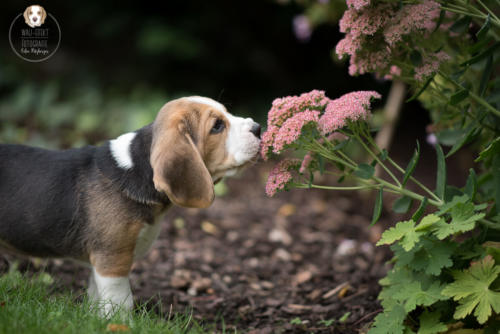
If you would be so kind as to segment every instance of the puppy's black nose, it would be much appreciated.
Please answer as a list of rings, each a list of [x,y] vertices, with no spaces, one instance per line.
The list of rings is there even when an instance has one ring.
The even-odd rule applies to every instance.
[[[37,21],[37,17],[33,17],[33,21],[36,22]]]
[[[251,130],[249,131],[251,132],[258,138],[260,139],[261,133],[261,127],[258,123],[254,123],[252,126]]]

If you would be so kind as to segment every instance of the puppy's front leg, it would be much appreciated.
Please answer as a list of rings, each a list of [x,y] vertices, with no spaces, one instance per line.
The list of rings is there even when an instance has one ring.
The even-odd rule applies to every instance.
[[[91,254],[91,262],[93,266],[91,281],[93,280],[95,284],[95,290],[89,284],[89,294],[90,298],[94,297],[98,301],[101,308],[101,312],[104,316],[108,317],[120,310],[130,310],[133,306],[133,299],[128,276],[130,271],[133,259],[133,252],[128,252],[125,254]]]

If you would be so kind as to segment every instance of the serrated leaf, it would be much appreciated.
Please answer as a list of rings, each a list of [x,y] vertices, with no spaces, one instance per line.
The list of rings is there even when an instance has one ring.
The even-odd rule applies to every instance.
[[[381,215],[382,210],[383,198],[383,187],[381,187],[377,195],[375,202],[372,220],[370,226],[374,225],[379,219]]]
[[[430,214],[426,216],[425,216],[416,227],[415,230],[418,231],[423,231],[428,229],[434,225],[436,223],[442,219],[438,216],[434,214]]]
[[[442,294],[446,296],[451,297],[460,304],[455,311],[454,318],[459,319],[464,318],[474,311],[474,315],[480,324],[486,323],[492,312],[500,313],[500,291],[490,290],[490,285],[495,281],[500,273],[500,266],[496,265],[492,257],[488,255],[482,260],[471,264],[470,268],[463,271],[454,272],[453,274],[455,281],[449,284],[443,289]]]
[[[452,95],[451,96],[449,102],[450,105],[455,105],[459,103],[469,96],[469,91],[465,89],[462,89]]]
[[[427,205],[428,201],[427,197],[424,197],[424,198],[421,202],[418,208],[414,213],[412,216],[412,220],[414,221],[418,221],[420,219],[424,212]]]
[[[420,236],[424,233],[415,231],[415,222],[410,220],[397,223],[395,226],[387,230],[383,233],[381,238],[376,245],[391,244],[399,240],[399,244],[407,251],[411,250],[419,240]]]
[[[444,323],[440,322],[440,313],[436,311],[430,312],[425,310],[420,317],[420,327],[417,333],[420,334],[434,334],[443,332],[448,330],[448,327]]]
[[[441,294],[443,287],[437,282],[432,283],[426,290],[423,290],[420,282],[415,281],[411,283],[406,285],[405,284],[405,288],[396,293],[394,296],[395,299],[403,303],[404,303],[404,308],[406,312],[410,312],[416,309],[417,306],[429,306],[440,300],[446,299],[446,297]]]
[[[447,202],[441,206],[439,212],[438,210],[437,215],[441,216],[446,213],[448,212],[459,203],[466,203],[470,201],[470,199],[465,193],[464,195],[458,196],[454,196],[451,201]]]
[[[467,179],[465,187],[464,192],[469,198],[474,199],[477,189],[477,177],[475,172],[473,168],[470,168],[469,173],[469,175]]]
[[[386,311],[378,315],[375,318],[373,326],[367,334],[403,334],[405,327],[403,324],[407,314],[402,306],[396,304],[390,311]]]
[[[417,147],[405,171],[404,178],[403,176],[402,186],[406,186],[405,185],[414,171],[418,162],[420,154],[420,148],[418,140],[417,143]]]
[[[444,154],[440,145],[438,143],[435,147],[437,155],[437,165],[436,188],[436,194],[440,199],[444,199],[445,188],[446,184],[446,166]]]
[[[374,167],[370,165],[365,163],[362,163],[358,165],[356,170],[354,172],[355,175],[363,179],[369,179],[373,176],[375,171]]]
[[[393,205],[392,210],[396,213],[405,213],[410,209],[412,202],[412,198],[411,198],[407,196],[403,196],[399,198],[393,203]]]
[[[440,275],[443,268],[447,268],[452,266],[453,262],[451,258],[456,248],[456,244],[451,242],[447,242],[435,240],[425,240],[422,244],[421,248],[414,252],[413,256],[408,263],[409,268],[419,271],[423,271],[427,274],[436,276]]]
[[[450,223],[446,223],[443,219],[434,225],[434,233],[438,239],[442,240],[447,237],[454,234],[466,232],[471,230],[475,227],[475,223],[480,219],[482,219],[485,215],[484,213],[480,213],[476,214],[474,204],[470,203],[459,203],[451,209],[450,213],[452,218]]]

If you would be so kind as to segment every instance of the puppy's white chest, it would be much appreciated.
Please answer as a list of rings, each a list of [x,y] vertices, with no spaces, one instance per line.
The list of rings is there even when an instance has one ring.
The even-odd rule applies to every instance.
[[[153,243],[158,237],[160,232],[162,219],[157,219],[153,225],[145,225],[141,230],[136,241],[136,245],[134,251],[134,258],[136,259],[141,257],[148,253],[151,248]]]

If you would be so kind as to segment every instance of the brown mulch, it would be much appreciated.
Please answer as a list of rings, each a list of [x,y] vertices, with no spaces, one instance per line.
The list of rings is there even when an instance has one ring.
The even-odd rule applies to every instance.
[[[362,194],[314,190],[293,190],[268,199],[264,192],[264,184],[270,165],[262,164],[249,169],[239,178],[226,180],[227,194],[218,198],[210,208],[205,210],[173,208],[168,211],[161,235],[148,255],[135,263],[131,276],[132,288],[136,301],[147,302],[150,307],[168,313],[170,309],[179,312],[192,312],[193,316],[208,323],[216,321],[220,329],[224,325],[226,329],[237,328],[239,332],[258,333],[300,332],[351,333],[363,333],[381,308],[376,298],[379,291],[378,280],[385,275],[390,254],[387,249],[374,246],[382,230],[379,224],[369,228],[373,201],[371,197],[364,198]],[[88,270],[67,260],[52,260],[44,263],[43,268],[54,276],[61,287],[70,287],[80,294],[86,285]],[[18,268],[33,271],[41,263],[23,260]],[[381,225],[386,225],[390,219],[383,217]],[[0,269],[6,270],[5,263]]]

